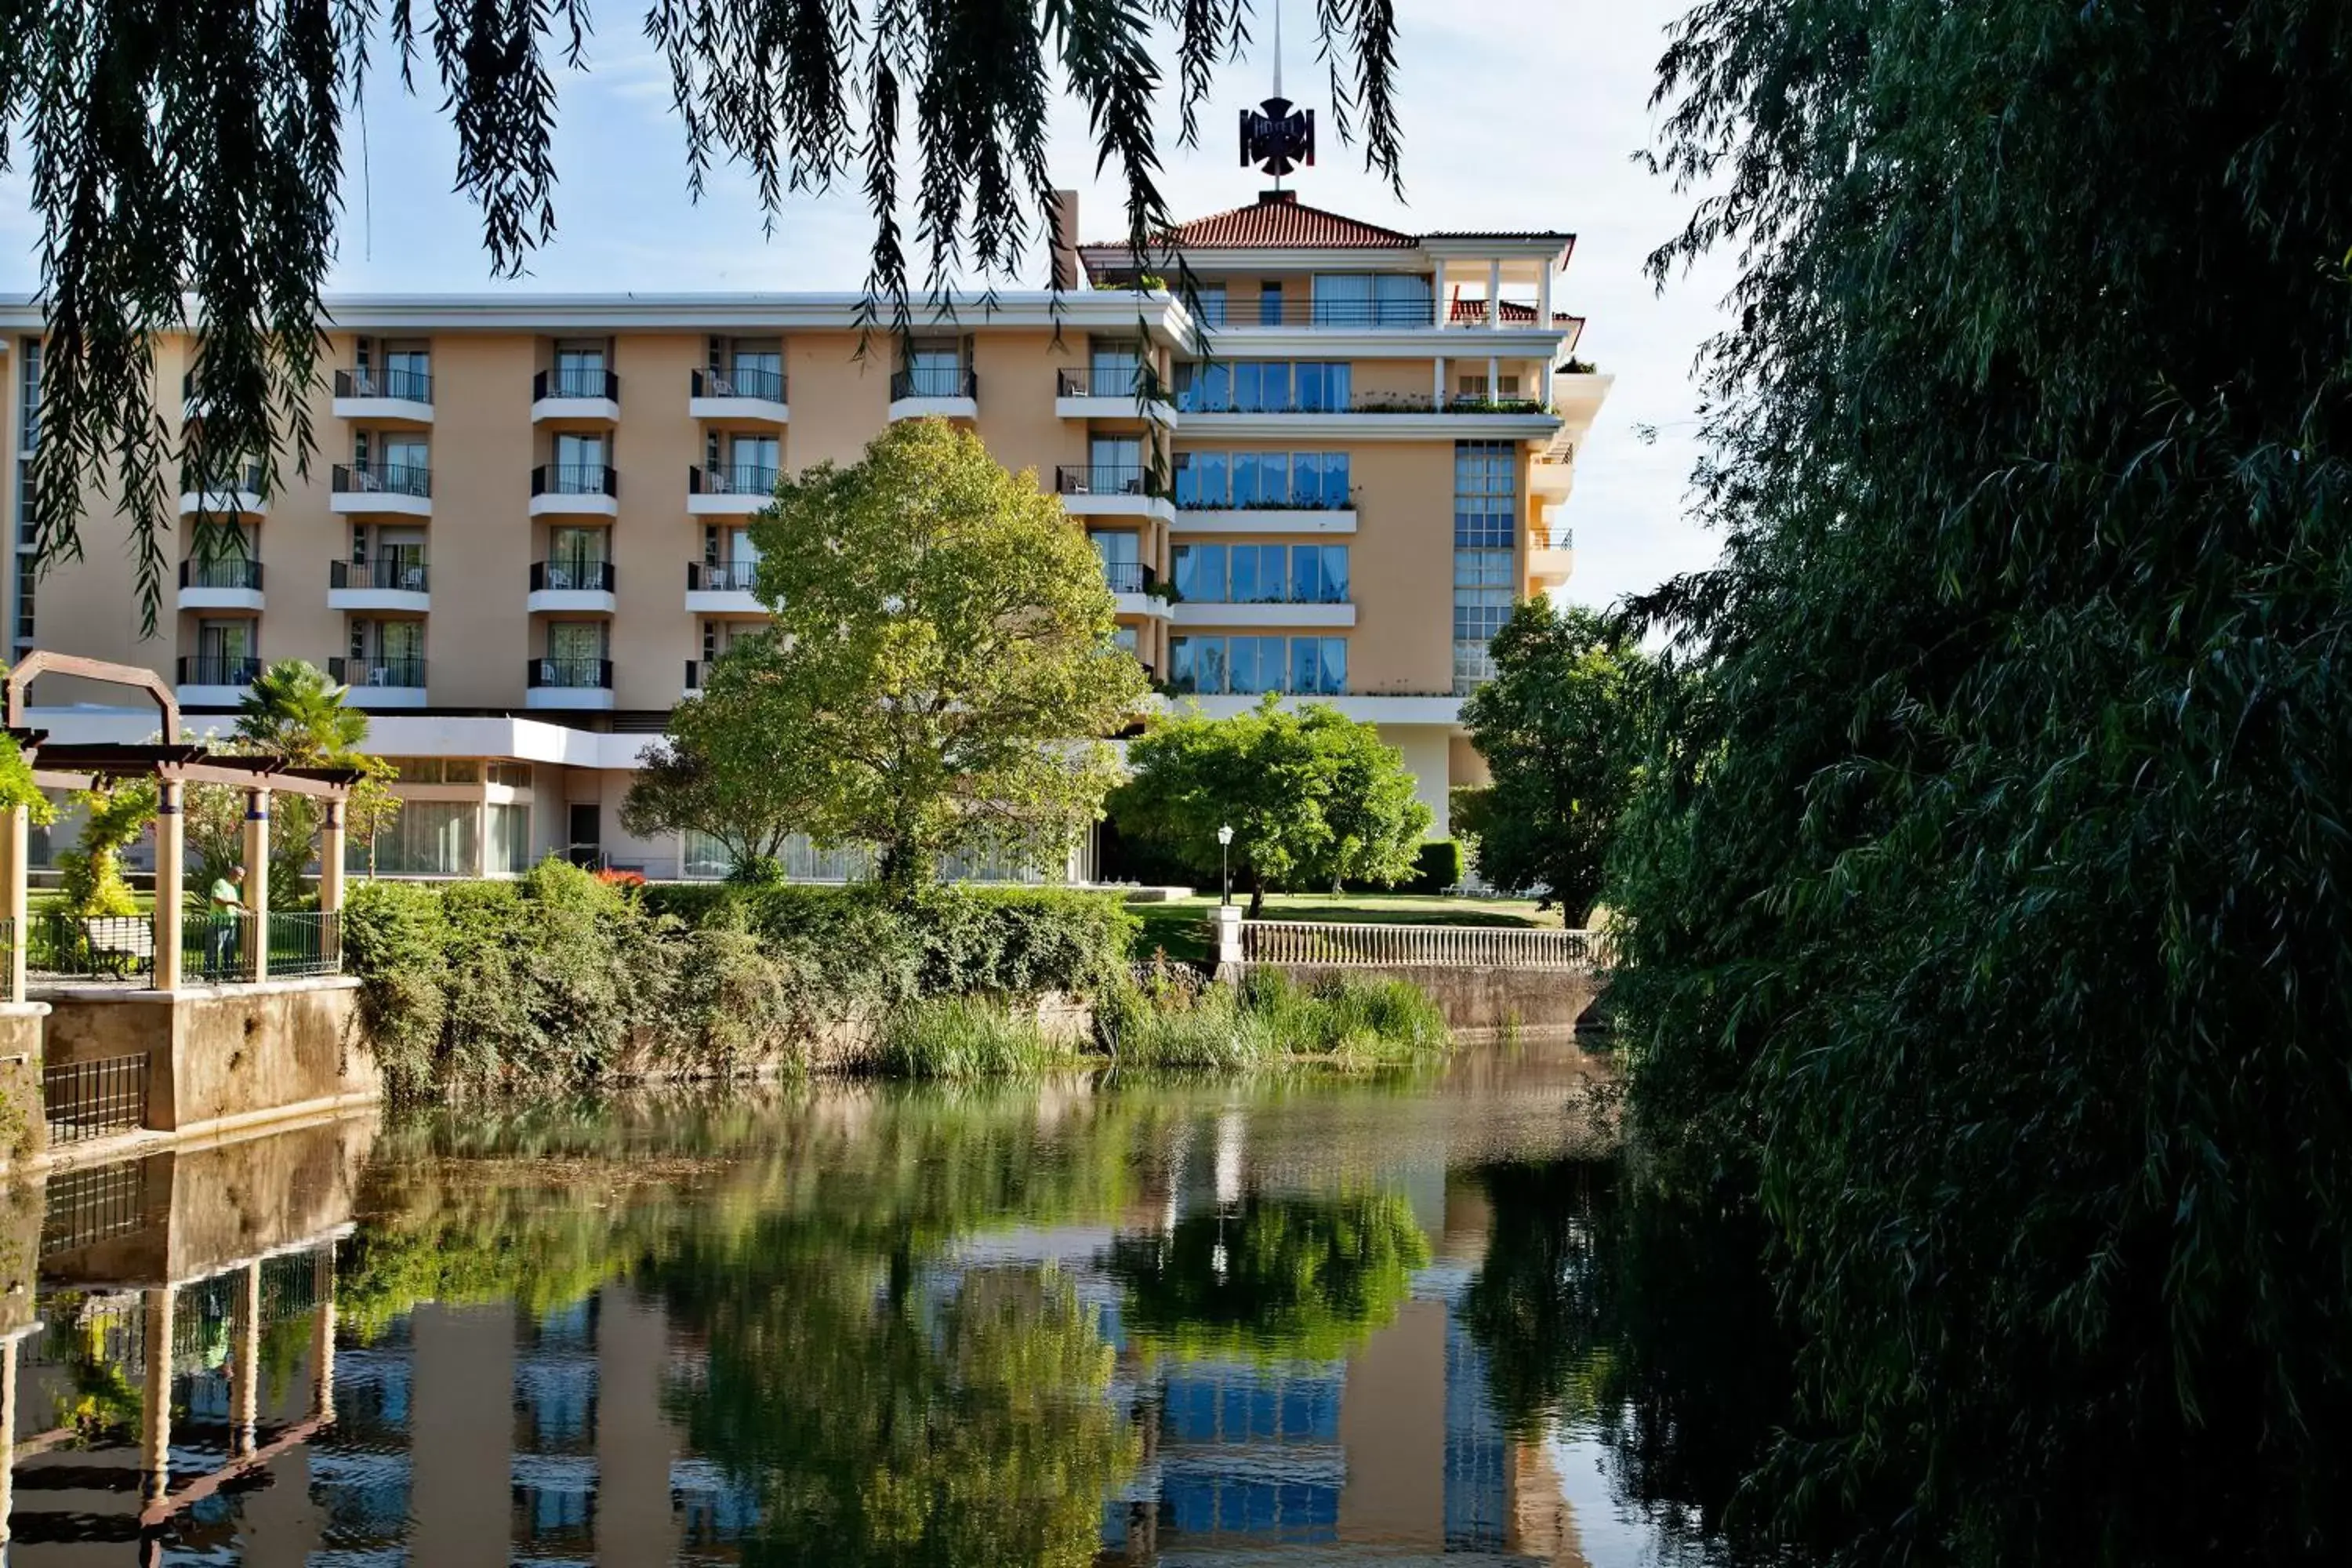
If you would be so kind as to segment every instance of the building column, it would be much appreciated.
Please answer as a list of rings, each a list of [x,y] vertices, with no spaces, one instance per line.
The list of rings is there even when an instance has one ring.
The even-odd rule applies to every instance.
[[[320,832],[319,894],[320,910],[328,912],[338,911],[342,907],[344,889],[344,861],[346,847],[346,802],[339,797],[326,800],[324,821]]]
[[[1499,368],[1501,361],[1498,356],[1490,356],[1487,362],[1486,377],[1486,396],[1491,401],[1499,400],[1502,396],[1499,382]]]
[[[5,880],[5,890],[0,892],[0,910],[9,923],[10,939],[5,962],[5,992],[0,1000],[23,1001],[26,981],[26,950],[28,941],[29,807],[20,805],[0,812],[0,880]]]
[[[154,989],[173,992],[183,984],[184,966],[184,784],[177,779],[161,779],[155,827],[154,945]]]
[[[257,983],[267,980],[270,839],[270,790],[256,786],[247,790],[247,808],[245,828],[244,853],[247,877],[245,899],[250,914],[245,922],[244,942],[251,982]]]
[[[142,1501],[150,1506],[162,1502],[169,1493],[170,1473],[172,1364],[176,1290],[169,1285],[142,1290],[144,1370],[142,1416]]]
[[[1487,288],[1486,316],[1488,329],[1499,331],[1501,327],[1499,292],[1501,278],[1500,260],[1490,260]]]
[[[232,1316],[232,1347],[230,1366],[232,1421],[230,1453],[234,1459],[252,1456],[257,1447],[259,1385],[259,1347],[261,1308],[261,1264],[257,1258],[243,1267],[237,1302]]]
[[[1451,324],[1450,304],[1447,294],[1446,262],[1441,258],[1435,261],[1433,280],[1433,323],[1441,328]]]
[[[1433,360],[1433,407],[1441,410],[1444,408],[1446,402],[1445,388],[1446,359],[1441,355]]]
[[[334,1393],[336,1302],[335,1242],[331,1238],[314,1252],[314,1304],[312,1352],[314,1394],[313,1415],[323,1422],[331,1423],[336,1417]]]
[[[1549,330],[1552,322],[1553,311],[1552,293],[1554,274],[1550,261],[1547,259],[1539,275],[1538,313],[1538,330]]]

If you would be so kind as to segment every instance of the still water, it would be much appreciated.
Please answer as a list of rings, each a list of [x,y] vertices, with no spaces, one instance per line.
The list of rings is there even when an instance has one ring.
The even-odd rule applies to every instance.
[[[1591,1098],[1598,1068],[1568,1047],[1477,1050],[1422,1074],[1370,1080],[1072,1083],[961,1092],[851,1084],[331,1125],[58,1177],[13,1199],[16,1235],[38,1235],[39,1284],[6,1299],[9,1564],[158,1563],[351,1568],[524,1563],[1263,1564],[1344,1562],[1622,1565],[1730,1561],[1721,1511],[1780,1392],[1748,1250],[1647,1224],[1624,1199]]]

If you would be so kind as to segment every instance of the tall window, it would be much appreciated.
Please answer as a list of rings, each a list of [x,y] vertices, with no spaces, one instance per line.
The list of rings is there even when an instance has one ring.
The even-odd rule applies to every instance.
[[[1510,613],[1515,599],[1515,548],[1518,510],[1516,448],[1508,442],[1462,442],[1456,443],[1453,677],[1455,692],[1467,694],[1493,673],[1487,644]]]
[[[1433,321],[1432,279],[1417,274],[1318,274],[1314,279],[1314,321],[1318,325],[1349,326],[1429,326]]]
[[[1189,451],[1175,455],[1175,499],[1180,508],[1216,510],[1241,509],[1345,510],[1351,498],[1349,455],[1345,452]]]
[[[1208,544],[1178,544],[1174,558],[1175,584],[1181,598],[1192,603],[1348,603],[1350,552],[1346,545]]]
[[[940,340],[919,340],[910,346],[907,359],[911,396],[922,397],[953,397],[965,395],[961,343],[951,339]]]
[[[1090,347],[1087,392],[1093,396],[1126,396],[1133,395],[1141,366],[1140,353],[1132,342],[1097,343]]]
[[[1343,694],[1347,689],[1347,647],[1345,638],[1329,637],[1179,636],[1171,639],[1171,682],[1182,693],[1255,695],[1268,691],[1323,695]]]
[[[36,637],[35,577],[38,563],[32,552],[36,542],[32,462],[39,443],[39,408],[42,371],[42,342],[35,337],[20,341],[20,423],[15,489],[16,556],[12,612],[12,633],[17,653],[30,649]]]
[[[600,398],[605,396],[606,344],[601,340],[559,342],[554,352],[553,395],[562,397]]]
[[[1352,367],[1348,362],[1269,360],[1181,364],[1177,371],[1178,407],[1187,412],[1298,413],[1347,411],[1351,404]]]

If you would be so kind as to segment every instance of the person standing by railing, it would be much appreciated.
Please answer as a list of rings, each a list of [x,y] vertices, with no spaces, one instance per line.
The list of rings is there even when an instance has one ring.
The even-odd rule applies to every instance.
[[[229,957],[238,940],[238,918],[247,912],[240,893],[247,873],[246,866],[238,862],[213,884],[208,896],[213,928],[208,934],[206,979],[216,981],[230,971]]]

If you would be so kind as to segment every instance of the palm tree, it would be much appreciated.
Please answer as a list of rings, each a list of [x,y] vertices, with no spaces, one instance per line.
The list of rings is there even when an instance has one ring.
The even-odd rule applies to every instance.
[[[365,712],[344,705],[345,689],[308,661],[297,659],[274,662],[255,678],[241,702],[236,734],[263,751],[303,767],[341,763],[361,750],[368,735],[368,720]]]

